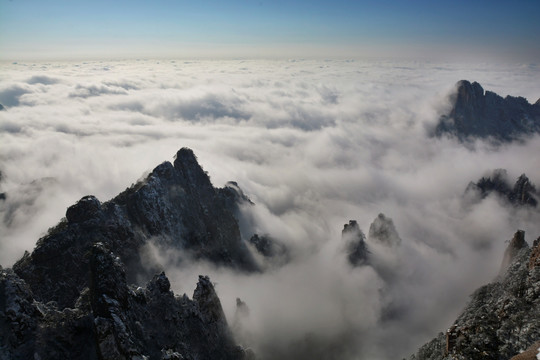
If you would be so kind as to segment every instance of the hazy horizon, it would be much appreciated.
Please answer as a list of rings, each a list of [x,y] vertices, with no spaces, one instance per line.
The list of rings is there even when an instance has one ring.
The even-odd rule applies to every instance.
[[[381,57],[429,59],[503,59],[526,62],[536,62],[540,55],[537,39],[540,33],[540,25],[537,20],[540,4],[533,0],[522,0],[510,3],[505,1],[445,2],[418,1],[412,2],[390,1],[373,2],[367,1],[350,2],[346,1],[262,1],[254,2],[238,0],[225,2],[213,1],[194,2],[162,0],[150,3],[143,1],[53,1],[43,2],[34,0],[20,1],[0,0],[0,59],[10,61],[31,60],[153,58],[231,58],[342,57],[365,58]]]

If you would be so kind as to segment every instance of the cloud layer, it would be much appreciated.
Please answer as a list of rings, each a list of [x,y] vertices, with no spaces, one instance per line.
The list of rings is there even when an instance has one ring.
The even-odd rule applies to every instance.
[[[496,148],[480,141],[467,148],[450,139],[434,139],[427,136],[441,112],[448,107],[447,96],[459,79],[475,80],[501,95],[522,95],[532,103],[539,97],[540,69],[535,64],[527,66],[340,61],[154,61],[24,64],[5,64],[0,79],[0,102],[7,109],[0,112],[0,167],[3,177],[0,188],[8,196],[0,205],[0,264],[10,266],[65,214],[66,208],[84,195],[93,194],[103,201],[111,198],[163,161],[170,159],[181,146],[192,147],[216,187],[234,179],[257,205],[245,210],[243,234],[247,239],[253,233],[270,234],[290,248],[290,263],[250,277],[199,263],[177,268],[164,249],[153,249],[155,259],[161,259],[177,293],[187,292],[199,273],[209,274],[216,285],[230,322],[234,323],[237,296],[249,306],[249,316],[234,325],[240,341],[254,348],[262,359],[300,359],[323,353],[325,358],[391,359],[406,355],[449,324],[463,306],[471,291],[497,274],[505,244],[516,229],[525,229],[529,241],[540,234],[539,212],[511,209],[494,195],[477,204],[466,203],[462,196],[467,185],[496,168],[505,168],[512,179],[525,172],[534,184],[540,185],[540,169],[535,155],[540,153],[540,137]],[[351,269],[342,253],[341,230],[350,219],[356,219],[364,233],[380,212],[392,218],[402,241],[400,247],[388,249],[367,241],[373,254],[373,266]]]

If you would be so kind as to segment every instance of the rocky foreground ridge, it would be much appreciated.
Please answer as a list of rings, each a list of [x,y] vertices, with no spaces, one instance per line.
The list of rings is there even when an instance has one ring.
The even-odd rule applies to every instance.
[[[0,269],[0,359],[245,359],[253,355],[235,344],[213,285],[207,277],[201,276],[192,298],[174,295],[165,274],[154,275],[158,269],[149,267],[141,250],[151,241],[155,245],[179,250],[191,259],[201,259],[242,271],[259,271],[241,235],[235,214],[238,198],[244,196],[233,186],[215,189],[190,148],[178,150],[174,164],[165,162],[158,166],[142,181],[127,189],[112,200],[102,203],[94,196],[86,196],[68,209],[65,218],[45,236],[39,240],[33,252],[27,253],[10,269]],[[140,283],[140,279],[150,279],[143,288],[129,284]]]
[[[462,141],[474,138],[491,138],[500,142],[507,142],[540,132],[540,99],[534,104],[530,104],[525,98],[509,96],[504,98],[491,91],[485,91],[479,83],[462,80],[456,84],[456,91],[451,97],[451,107],[449,111],[441,116],[435,130],[435,135],[439,137],[445,135],[455,136]]]
[[[493,282],[480,288],[474,292],[469,303],[462,313],[445,333],[441,333],[435,338],[420,348],[418,352],[410,357],[410,360],[462,360],[479,359],[502,360],[536,360],[540,343],[540,237],[534,241],[532,248],[526,243],[524,231],[517,231],[505,253],[499,277]]]

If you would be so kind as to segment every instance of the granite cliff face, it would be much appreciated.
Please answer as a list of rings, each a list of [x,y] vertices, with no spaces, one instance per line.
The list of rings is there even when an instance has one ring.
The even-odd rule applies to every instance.
[[[113,199],[102,204],[95,196],[86,196],[67,209],[66,218],[39,240],[33,252],[27,253],[10,269],[2,269],[0,276],[0,349],[0,359],[36,358],[43,359],[74,358],[99,359],[242,359],[249,355],[242,349],[235,346],[213,285],[207,277],[201,277],[192,299],[174,296],[164,273],[154,276],[144,288],[131,285],[141,279],[150,279],[157,269],[148,267],[141,249],[150,242],[168,249],[175,249],[190,259],[200,259],[246,272],[257,271],[257,266],[241,236],[237,220],[234,216],[237,190],[229,188],[215,189],[190,149],[183,148],[177,152],[174,165],[166,161],[157,167],[142,181],[130,187]]]
[[[453,360],[486,359],[500,360],[515,359],[537,359],[533,348],[540,338],[540,263],[538,254],[540,253],[540,238],[535,240],[531,249],[524,239],[524,231],[518,231],[508,246],[501,268],[501,273],[495,281],[476,290],[466,308],[445,334],[441,333],[434,339],[420,348],[418,352],[409,359],[414,360]],[[527,348],[531,348],[530,355],[520,353]]]
[[[540,100],[531,105],[525,98],[509,96],[503,98],[492,91],[485,91],[479,83],[475,82],[471,83],[466,80],[461,80],[456,85],[456,92],[452,97],[452,107],[447,114],[442,115],[435,130],[435,135],[440,137],[445,134],[455,136],[462,141],[471,138],[492,138],[498,141],[508,142],[540,131]]]

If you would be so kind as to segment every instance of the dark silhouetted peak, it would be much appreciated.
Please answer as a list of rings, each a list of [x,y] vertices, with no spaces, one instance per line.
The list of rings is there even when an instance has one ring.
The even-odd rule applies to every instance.
[[[199,164],[195,155],[191,149],[187,148],[181,148],[175,156],[174,167],[181,175],[184,180],[184,184],[189,188],[197,188],[202,190],[214,192],[214,189],[207,174],[203,170]]]
[[[94,196],[85,196],[66,211],[67,221],[62,221],[39,240],[34,251],[16,263],[13,268],[31,287],[37,299],[44,302],[57,301],[61,309],[73,306],[81,291],[89,285],[89,260],[86,255],[96,242],[100,242],[119,257],[126,266],[127,281],[154,276],[140,255],[141,247],[156,240],[161,246],[175,249],[196,260],[204,259],[220,266],[227,266],[246,271],[256,271],[258,267],[247,246],[241,237],[238,222],[217,191],[211,184],[208,177],[199,165],[192,151],[184,148],[178,152],[174,166],[169,162],[164,162],[156,167],[145,179],[138,182],[111,200],[102,204]]]
[[[0,111],[5,110],[5,108],[1,103],[0,106]]]
[[[249,312],[250,312],[249,308],[246,303],[239,298],[237,298],[236,301],[236,311],[239,316],[245,317],[249,316]]]
[[[514,260],[521,249],[529,247],[525,240],[525,232],[522,230],[518,230],[514,235],[507,248],[505,251],[502,263],[500,272],[503,273]]]
[[[148,283],[147,288],[149,291],[153,292],[164,293],[168,293],[170,290],[170,282],[168,278],[166,276],[164,272],[162,272],[159,274],[154,276],[152,280]]]
[[[225,316],[220,301],[208,276],[204,276],[200,275],[198,283],[193,295],[193,299],[197,304],[200,311],[204,319],[208,322],[212,323],[216,322],[226,324]]]
[[[98,215],[101,208],[101,204],[99,200],[93,196],[85,196],[79,200],[76,204],[68,208],[66,212],[66,219],[71,223],[78,223],[86,221],[95,217]]]
[[[38,241],[32,253],[27,253],[13,265],[13,271],[0,269],[0,334],[9,334],[9,342],[0,341],[0,358],[81,359],[174,359],[229,360],[249,358],[246,351],[235,345],[223,313],[220,301],[208,277],[200,277],[193,299],[175,296],[164,273],[156,275],[144,286],[128,285],[140,283],[154,275],[151,268],[161,268],[163,264],[148,265],[143,249],[154,244],[183,253],[181,258],[203,259],[217,265],[248,271],[259,270],[246,244],[241,238],[238,222],[189,149],[180,149],[173,166],[170,162],[161,163],[144,179],[131,186],[112,200],[102,203],[93,196],[85,196],[67,210],[65,218]]]
[[[469,184],[465,193],[477,191],[482,199],[493,193],[507,200],[514,206],[527,206],[536,207],[538,202],[537,199],[539,195],[536,190],[535,185],[531,183],[527,176],[523,174],[518,178],[513,187],[511,186],[507,172],[503,169],[497,169],[489,176],[482,177],[478,182]]]
[[[434,339],[422,346],[409,360],[482,359],[535,359],[535,357],[516,356],[532,346],[540,337],[540,268],[531,267],[531,261],[535,255],[535,248],[540,245],[540,239],[536,241],[532,251],[527,245],[524,232],[519,230],[514,235],[504,256],[508,264],[505,271],[495,281],[476,290],[472,295],[469,303],[445,334],[441,333]]]
[[[401,244],[401,239],[397,231],[391,218],[387,217],[381,213],[377,217],[370,226],[369,233],[368,233],[370,241],[377,242],[383,245],[391,247],[398,246]]]
[[[530,181],[526,175],[522,174],[518,179],[515,184],[512,191],[509,196],[509,200],[514,204],[536,206],[538,201],[534,198],[534,195],[538,195],[535,186]]]
[[[345,224],[342,233],[342,238],[345,242],[345,248],[348,260],[351,265],[355,266],[364,265],[367,261],[369,252],[366,245],[365,240],[366,239],[364,234],[359,227],[358,223],[354,220],[350,220],[348,224]]]
[[[530,104],[522,97],[507,96],[503,98],[491,91],[484,91],[481,85],[476,82],[471,83],[466,80],[461,80],[456,85],[456,92],[451,96],[452,106],[448,113],[442,115],[436,128],[435,135],[440,136],[448,134],[458,137],[461,141],[470,138],[492,138],[498,141],[510,141],[525,136],[540,132],[540,107]]]

